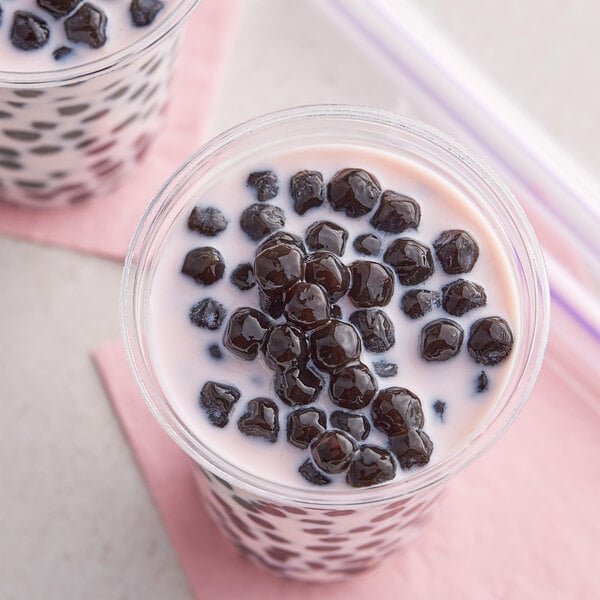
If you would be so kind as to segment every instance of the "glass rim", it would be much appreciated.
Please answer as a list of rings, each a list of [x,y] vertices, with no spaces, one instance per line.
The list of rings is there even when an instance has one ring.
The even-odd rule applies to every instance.
[[[492,446],[512,422],[524,405],[540,370],[549,333],[549,290],[542,252],[529,221],[512,193],[496,175],[468,150],[444,133],[416,120],[381,110],[355,106],[335,104],[302,106],[274,112],[246,121],[220,134],[205,144],[172,174],[148,206],[131,241],[126,258],[122,279],[120,300],[121,330],[130,367],[147,405],[160,424],[177,444],[198,464],[251,493],[262,495],[266,493],[275,501],[304,506],[348,506],[400,499],[441,483],[451,477]],[[168,205],[176,201],[179,192],[192,177],[201,164],[223,149],[255,132],[272,126],[319,118],[386,126],[411,135],[450,154],[484,182],[497,198],[501,198],[504,210],[512,222],[512,233],[518,235],[525,250],[529,274],[528,287],[532,328],[530,339],[519,344],[518,351],[524,358],[523,367],[518,374],[516,360],[505,390],[499,401],[501,412],[473,434],[463,444],[442,460],[400,480],[370,488],[328,491],[296,488],[273,482],[247,472],[215,455],[206,456],[198,439],[177,416],[165,398],[160,398],[160,386],[154,383],[148,364],[143,355],[138,326],[143,301],[138,298],[140,269],[144,268],[144,256],[151,233],[160,221]]]
[[[100,58],[81,64],[59,69],[27,72],[0,70],[0,86],[25,88],[55,84],[66,85],[73,85],[81,81],[103,74],[132,61],[152,48],[166,37],[182,23],[202,0],[179,0],[177,4],[158,27],[152,28],[145,34],[124,48]]]

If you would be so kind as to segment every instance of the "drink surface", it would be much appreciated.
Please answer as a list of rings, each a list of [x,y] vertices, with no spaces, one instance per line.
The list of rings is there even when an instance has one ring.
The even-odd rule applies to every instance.
[[[68,68],[98,60],[128,47],[164,21],[168,13],[176,4],[175,0],[2,0],[0,7],[0,71],[29,73],[50,71]]]
[[[278,177],[279,193],[267,203],[281,208],[286,215],[283,230],[305,239],[306,230],[317,221],[333,221],[349,232],[341,260],[346,266],[358,260],[382,261],[385,250],[398,238],[412,238],[430,248],[443,231],[455,229],[466,230],[478,243],[479,256],[471,271],[458,275],[445,273],[436,257],[434,273],[419,285],[402,285],[394,275],[394,294],[389,303],[381,307],[393,325],[395,341],[385,352],[371,352],[363,346],[360,359],[374,375],[379,390],[395,387],[406,388],[419,397],[424,416],[423,430],[434,444],[428,465],[402,469],[397,462],[393,482],[410,476],[443,460],[463,445],[482,424],[501,397],[512,368],[516,346],[504,361],[489,367],[476,363],[466,350],[471,324],[484,317],[499,316],[511,324],[515,346],[519,344],[518,304],[512,268],[496,234],[478,210],[457,188],[431,171],[407,159],[374,150],[342,145],[308,147],[274,155],[251,156],[221,171],[191,196],[188,205],[171,227],[153,271],[147,324],[150,353],[156,375],[172,408],[202,444],[239,469],[270,482],[296,488],[315,488],[297,472],[311,454],[287,442],[287,416],[293,409],[281,402],[273,388],[273,370],[267,365],[261,352],[252,362],[239,359],[222,345],[228,319],[240,307],[260,308],[257,286],[242,292],[230,282],[231,273],[239,264],[252,263],[259,242],[253,241],[240,229],[240,214],[257,200],[255,190],[246,185],[250,172],[271,171]],[[369,222],[375,211],[355,219],[333,210],[328,200],[300,215],[294,210],[289,188],[291,176],[306,169],[322,172],[325,184],[340,170],[352,167],[366,170],[379,180],[381,188],[411,197],[420,205],[421,215],[419,226],[397,234],[376,230]],[[425,289],[437,292],[461,277],[484,288],[487,302],[459,316],[449,315],[437,302],[423,317],[412,319],[401,308],[401,298],[410,289]],[[464,340],[458,354],[445,361],[424,361],[420,351],[421,331],[430,322],[448,318],[464,329]],[[268,398],[278,405],[280,430],[275,443],[243,434],[237,424],[246,411],[249,399]],[[241,394],[223,428],[212,425],[199,401],[200,391],[208,380],[236,387]],[[215,247],[226,263],[224,277],[205,287],[181,272],[186,254],[198,247]],[[195,206],[218,208],[228,221],[226,229],[214,237],[206,237],[188,228],[188,216]],[[196,327],[190,320],[190,309],[204,298],[220,302],[228,313],[217,330]],[[366,256],[355,249],[354,242],[362,234],[376,234],[383,244],[378,256]],[[351,412],[365,415],[372,426],[367,443],[389,450],[387,435],[372,424],[371,405]],[[329,415],[340,408],[332,402],[328,392],[329,375],[324,376],[325,386],[315,402],[305,408],[319,407]],[[358,308],[347,295],[337,302],[347,323]],[[321,490],[351,490],[342,474],[329,476],[330,483]],[[378,374],[376,364],[382,362],[398,366],[395,373]],[[215,358],[208,349],[217,345],[222,358]]]

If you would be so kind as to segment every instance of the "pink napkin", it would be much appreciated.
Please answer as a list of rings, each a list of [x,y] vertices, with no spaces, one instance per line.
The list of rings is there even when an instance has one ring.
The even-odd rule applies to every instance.
[[[553,336],[547,359],[539,381],[523,413],[492,450],[455,478],[440,502],[433,522],[408,552],[391,557],[380,568],[347,582],[326,585],[327,600],[420,598],[503,599],[587,599],[600,597],[600,519],[597,512],[600,495],[600,414],[593,405],[600,397],[600,385],[594,372],[577,372],[578,362],[562,355],[558,336]],[[118,341],[105,344],[95,354],[96,365],[189,580],[196,598],[260,600],[316,600],[325,597],[322,585],[295,583],[275,577],[247,563],[222,539],[204,511],[193,482],[189,459],[166,435],[148,411],[128,369],[122,345]],[[593,357],[599,346],[583,331],[573,331],[583,354]],[[557,306],[553,315],[554,332],[574,324]]]
[[[219,76],[232,41],[238,9],[238,0],[204,0],[188,22],[173,84],[171,100],[164,127],[139,171],[133,175],[132,182],[111,195],[62,209],[25,209],[0,202],[0,234],[69,248],[118,260],[122,260],[137,224],[146,206],[170,174],[200,145],[218,88]]]

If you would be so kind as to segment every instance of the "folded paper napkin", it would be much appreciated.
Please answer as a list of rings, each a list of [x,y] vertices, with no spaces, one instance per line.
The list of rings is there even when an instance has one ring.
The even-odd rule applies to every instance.
[[[124,258],[129,242],[145,208],[167,178],[199,145],[204,134],[218,87],[221,70],[231,44],[238,8],[238,0],[205,0],[190,18],[187,25],[171,91],[171,101],[164,126],[141,168],[143,176],[134,176],[131,182],[110,195],[89,202],[58,209],[28,209],[0,203],[0,234],[68,248],[117,260]]]
[[[600,399],[600,387],[592,372],[585,383],[571,371],[569,362],[562,359],[555,335],[542,374],[521,416],[490,452],[454,478],[439,503],[433,521],[406,553],[389,557],[381,567],[345,582],[326,585],[326,595],[321,585],[292,582],[271,575],[246,562],[218,533],[205,512],[193,481],[190,461],[151,416],[131,376],[120,341],[105,344],[95,355],[96,365],[191,585],[196,598],[262,600],[317,600],[326,596],[328,600],[454,598],[469,600],[518,598],[522,600],[599,598],[600,522],[597,509],[600,496],[600,414],[583,396]],[[552,317],[555,332],[568,325],[567,317],[557,309]],[[597,352],[597,344],[581,335],[581,345]]]

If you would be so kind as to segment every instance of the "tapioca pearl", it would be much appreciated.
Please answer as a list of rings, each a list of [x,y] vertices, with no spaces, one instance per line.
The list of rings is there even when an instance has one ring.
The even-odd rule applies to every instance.
[[[288,506],[284,506],[280,507],[286,512],[292,514],[301,515],[305,515],[309,513],[305,510],[300,508]],[[301,519],[301,521],[306,521],[303,519]],[[316,524],[321,524],[321,522],[320,522]]]
[[[308,519],[304,518],[306,519],[300,519],[301,522],[306,523],[318,525],[325,525],[329,526],[334,524],[334,522],[329,520]]]
[[[33,128],[41,130],[51,130],[55,129],[58,125],[59,124],[55,122],[39,121],[33,121],[31,124]]]
[[[326,511],[323,513],[325,516],[336,517],[340,516],[339,517],[348,515],[356,513],[354,509],[342,509],[340,510],[334,510]]]
[[[70,140],[77,139],[85,135],[85,131],[80,129],[75,129],[77,130],[72,130],[61,134],[61,138],[65,140]]]
[[[105,100],[108,101],[112,101],[116,100],[124,95],[128,92],[130,88],[129,85],[126,85],[122,87],[113,92],[106,96]]]
[[[251,530],[246,523],[245,523],[235,514],[231,513],[228,518],[229,518],[234,527],[246,536],[252,539],[258,539],[257,537]]]
[[[259,517],[254,514],[248,513],[247,517],[259,526],[269,530],[275,530],[276,528],[272,523],[263,519]]]
[[[292,543],[291,541],[286,539],[271,532],[267,531],[263,531],[262,533],[269,539],[278,543],[290,544]]]
[[[20,154],[19,152],[13,149],[9,148],[0,147],[0,156],[7,156],[12,158],[14,157],[15,158],[19,156]]]
[[[40,140],[41,134],[35,131],[19,130],[14,130],[6,129],[2,131],[8,138],[14,139],[18,141],[22,141],[26,142]]]
[[[323,553],[336,552],[342,549],[342,546],[330,545],[312,545],[310,546],[306,546],[306,549],[314,552]]]
[[[123,168],[124,164],[120,161],[118,162],[112,163],[101,169],[98,169],[96,172],[97,177],[103,178],[112,173]]]
[[[31,154],[44,155],[55,154],[63,150],[63,146],[47,145],[42,146],[38,146],[30,149]]]
[[[362,533],[373,530],[375,526],[368,525],[366,526],[360,526],[349,530],[349,533]]]
[[[12,107],[17,108],[23,108],[27,106],[27,104],[23,102],[12,101],[8,101],[5,103]]]
[[[370,522],[374,523],[378,523],[394,517],[402,511],[401,509],[397,509],[391,511],[380,514],[370,520]]]
[[[398,508],[405,508],[410,504],[410,500],[401,500],[385,506],[385,510],[392,510]]]
[[[307,567],[312,570],[322,570],[327,568],[327,567],[324,563],[313,561],[307,561],[306,564]]]
[[[319,541],[327,544],[330,543],[340,543],[348,541],[351,538],[345,537],[335,536],[331,536],[329,537],[325,537],[319,538]]]
[[[149,70],[147,71],[147,75],[151,75],[156,72],[156,70],[160,67],[161,63],[162,65],[163,57],[160,57],[156,62],[155,64],[151,66]]]
[[[115,134],[120,132],[122,131],[126,128],[138,118],[138,114],[134,114],[118,125],[111,130],[111,133]]]
[[[7,160],[5,160],[0,157],[0,167],[11,170],[19,170],[23,169],[23,165],[22,165],[18,163]]]
[[[287,514],[281,510],[277,507],[269,503],[258,501],[256,505],[258,512],[264,512],[269,514],[283,518],[287,518]]]
[[[57,108],[58,114],[62,116],[72,116],[77,115],[85,111],[90,108],[90,104],[84,103],[82,104],[73,105],[65,106],[61,106]]]
[[[46,93],[42,90],[14,90],[14,94],[19,97],[26,98],[35,98],[45,94],[43,93]]]
[[[362,550],[371,549],[382,545],[384,541],[383,539],[377,539],[360,545],[355,548],[358,550]]]
[[[372,536],[375,537],[385,534],[391,531],[399,529],[404,527],[405,525],[404,521],[397,521],[399,522],[395,522],[391,525],[389,525],[383,528],[373,531]]]
[[[93,147],[86,150],[85,155],[91,156],[99,154],[111,148],[116,145],[117,141],[116,139],[107,142],[99,146]]]
[[[142,103],[145,104],[156,94],[158,90],[162,87],[160,83],[158,83],[149,90],[147,94],[143,97]]]
[[[252,512],[258,512],[257,508],[250,502],[236,495],[232,495],[231,499],[244,509],[249,511]]]
[[[14,116],[10,113],[5,111],[0,111],[0,119],[9,119],[13,117]]]
[[[326,555],[322,557],[324,560],[331,561],[341,561],[348,562],[348,559],[350,559],[355,555],[346,553],[341,553],[343,554],[336,554]]]
[[[300,553],[276,546],[271,546],[264,551],[268,554],[270,558],[277,561],[284,562],[291,558],[299,557]]]
[[[147,88],[148,88],[149,84],[150,83],[146,82],[136,90],[134,92],[129,98],[128,100],[130,101],[134,101],[135,100],[144,93]]]
[[[80,123],[87,123],[98,120],[106,115],[111,111],[107,108],[99,111],[89,116],[82,119]]]
[[[97,142],[99,138],[93,137],[82,141],[76,144],[75,147],[77,149],[82,149],[87,147]]]
[[[232,514],[233,514],[233,508],[222,498],[212,490],[211,491],[212,497],[217,501],[219,505],[223,507],[226,511],[227,513]],[[213,477],[218,480],[217,475]]]
[[[305,528],[307,529],[303,529],[303,531],[312,535],[326,535],[330,533],[330,529],[318,528]]]
[[[15,180],[15,184],[20,187],[24,188],[33,189],[43,189],[46,187],[46,183],[41,181],[19,180]]]
[[[68,199],[71,204],[75,204],[89,200],[94,197],[94,193],[90,192],[85,193],[73,196]]]

